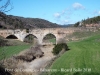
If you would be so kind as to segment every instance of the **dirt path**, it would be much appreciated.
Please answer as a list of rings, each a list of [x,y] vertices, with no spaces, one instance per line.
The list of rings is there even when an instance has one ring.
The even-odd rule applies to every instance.
[[[44,68],[51,59],[55,57],[54,56],[52,53],[53,46],[47,46],[45,47],[41,47],[42,51],[44,52],[44,56],[42,58],[38,58],[29,63],[25,62],[22,64],[26,70],[31,70],[34,74],[35,75],[39,75],[36,73],[40,73],[38,71],[42,68]]]

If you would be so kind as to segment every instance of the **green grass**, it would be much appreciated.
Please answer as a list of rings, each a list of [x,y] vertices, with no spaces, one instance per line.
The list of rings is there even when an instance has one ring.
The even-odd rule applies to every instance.
[[[0,60],[4,59],[4,57],[8,58],[13,55],[16,54],[17,54],[22,51],[29,48],[30,47],[29,43],[28,45],[22,45],[14,46],[10,46],[0,47]]]
[[[56,38],[53,38],[48,40],[51,41],[49,42],[56,43]]]
[[[68,43],[69,48],[70,50],[64,53],[60,58],[56,59],[56,61],[52,64],[51,69],[55,69],[58,71],[54,72],[50,72],[50,75],[100,75],[100,34],[98,35],[97,35],[90,37],[87,39],[77,42],[72,42]],[[67,72],[61,71],[61,68],[67,69],[67,70],[72,68],[72,71],[65,71]],[[76,71],[74,70],[78,68],[82,70],[78,71]]]

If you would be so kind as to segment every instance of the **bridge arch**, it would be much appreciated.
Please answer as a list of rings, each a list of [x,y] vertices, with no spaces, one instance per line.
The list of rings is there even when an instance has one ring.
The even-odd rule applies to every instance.
[[[47,44],[51,43],[52,44],[56,44],[56,35],[52,33],[48,33],[44,35],[42,40],[43,41],[41,42],[46,44],[47,42]]]
[[[24,38],[24,40],[22,41],[30,43],[34,43],[38,42],[38,40],[37,36],[36,36],[32,34],[27,34]]]
[[[7,38],[5,39],[18,39],[18,37],[14,35],[9,35],[5,37]]]

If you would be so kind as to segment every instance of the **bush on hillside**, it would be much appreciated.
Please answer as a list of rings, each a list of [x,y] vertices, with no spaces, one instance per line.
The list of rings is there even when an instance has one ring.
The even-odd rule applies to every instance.
[[[56,47],[53,48],[53,52],[51,52],[55,55],[59,54],[64,48],[65,51],[69,50],[67,44],[65,43],[60,43],[54,46]]]

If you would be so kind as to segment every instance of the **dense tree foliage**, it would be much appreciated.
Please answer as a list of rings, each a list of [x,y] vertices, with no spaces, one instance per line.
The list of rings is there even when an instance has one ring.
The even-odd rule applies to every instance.
[[[74,24],[75,27],[79,26],[79,22],[78,22]]]

